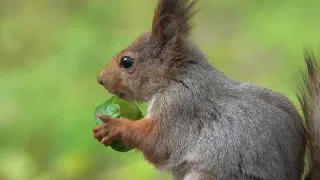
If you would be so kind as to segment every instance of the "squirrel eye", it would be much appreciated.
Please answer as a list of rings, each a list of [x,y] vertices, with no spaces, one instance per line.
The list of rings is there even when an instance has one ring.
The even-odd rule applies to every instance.
[[[134,59],[128,56],[125,56],[121,58],[120,67],[126,68],[130,68],[133,64],[134,63]]]

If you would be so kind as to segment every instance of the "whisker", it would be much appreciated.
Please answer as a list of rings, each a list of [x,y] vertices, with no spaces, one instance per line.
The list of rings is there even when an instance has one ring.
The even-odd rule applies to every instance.
[[[101,63],[101,62],[96,59],[94,60],[103,67],[105,66]]]

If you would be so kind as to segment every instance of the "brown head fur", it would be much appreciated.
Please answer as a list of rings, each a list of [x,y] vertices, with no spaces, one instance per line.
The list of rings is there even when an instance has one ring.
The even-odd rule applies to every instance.
[[[185,46],[185,42],[191,29],[190,20],[194,13],[193,8],[196,2],[197,1],[181,0],[159,0],[158,7],[156,8],[152,24],[152,31],[144,33],[139,37],[130,45],[116,55],[98,75],[98,80],[110,93],[117,94],[127,100],[138,101],[147,101],[156,93],[167,86],[174,79],[174,75],[179,73],[179,68],[182,64],[182,59],[184,59]],[[133,65],[129,68],[125,68],[121,67],[121,59],[125,56],[130,56],[134,61]]]

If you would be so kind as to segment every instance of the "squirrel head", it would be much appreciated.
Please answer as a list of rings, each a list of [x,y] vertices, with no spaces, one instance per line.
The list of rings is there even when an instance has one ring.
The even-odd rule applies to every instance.
[[[144,33],[140,36],[130,45],[117,54],[98,75],[98,82],[106,88],[106,90],[113,94],[117,94],[122,98],[130,101],[148,101],[152,96],[166,87],[173,81],[175,81],[175,76],[179,74],[186,58],[187,49],[186,48],[186,43],[191,27],[190,20],[195,12],[193,8],[196,3],[196,0],[159,0],[157,8],[155,10],[151,31]]]

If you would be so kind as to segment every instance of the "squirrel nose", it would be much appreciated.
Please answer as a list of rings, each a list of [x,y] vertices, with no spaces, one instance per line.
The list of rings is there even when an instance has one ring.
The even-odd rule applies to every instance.
[[[99,77],[98,75],[97,80],[97,82],[101,85],[103,86],[103,82],[102,81]]]
[[[100,80],[98,80],[98,83],[103,86],[103,82]]]

